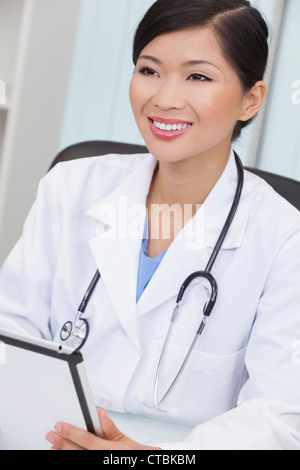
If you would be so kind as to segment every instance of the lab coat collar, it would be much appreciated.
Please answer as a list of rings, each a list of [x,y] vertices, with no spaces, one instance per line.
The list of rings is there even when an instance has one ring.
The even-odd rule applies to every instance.
[[[157,162],[151,155],[144,155],[136,168],[128,178],[108,196],[97,202],[91,207],[87,214],[98,221],[96,237],[89,242],[94,257],[102,277],[103,282],[125,331],[139,349],[139,343],[136,319],[136,297],[138,265],[145,224],[146,210],[145,204],[152,178]]]
[[[169,299],[176,296],[182,283],[190,273],[204,269],[208,262],[211,250],[215,245],[229,213],[237,186],[237,171],[233,152],[232,152],[225,170],[196,216],[191,219],[171,245],[137,304],[136,299],[137,278],[140,252],[146,214],[145,205],[154,170],[158,162],[150,155],[145,155],[127,180],[111,194],[92,206],[87,214],[99,221],[96,238],[90,240],[90,246],[106,288],[124,329],[139,348],[136,315],[143,315]],[[242,197],[236,216],[222,247],[223,250],[234,249],[241,246],[247,223],[249,209],[246,197]],[[120,233],[120,227],[127,225],[130,233]],[[116,209],[114,213],[108,209],[112,207]]]
[[[207,198],[203,206],[204,212],[205,234],[205,243],[206,247],[211,248],[215,246],[220,234],[229,214],[235,195],[238,183],[238,175],[234,152],[231,151],[230,157],[223,173]],[[241,246],[247,224],[249,212],[249,199],[245,196],[249,189],[245,180],[241,200],[238,209],[231,226],[222,246],[223,251],[237,248]]]
[[[125,223],[124,213],[121,212],[125,209],[129,209],[130,214],[126,214],[133,220],[135,214],[139,215],[142,208],[140,205],[145,207],[146,198],[148,194],[154,171],[157,165],[157,161],[151,154],[143,154],[137,166],[123,183],[107,196],[94,204],[87,212],[88,215],[102,222],[107,227],[119,227],[122,236],[124,227],[120,227],[121,223]],[[133,230],[134,223],[128,228]],[[114,207],[114,211],[109,210]]]

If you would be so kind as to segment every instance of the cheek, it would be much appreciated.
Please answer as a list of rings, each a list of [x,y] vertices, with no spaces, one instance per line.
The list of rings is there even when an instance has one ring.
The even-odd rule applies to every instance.
[[[224,90],[219,90],[213,93],[208,93],[201,95],[201,97],[194,99],[194,108],[198,115],[200,123],[204,124],[206,119],[207,123],[215,125],[213,126],[231,129],[236,123],[240,115],[242,104],[242,98],[240,93],[233,90],[228,89]]]
[[[224,113],[228,114],[228,119],[231,119],[236,122],[239,118],[243,105],[243,92],[239,84],[237,83],[230,86],[230,83],[227,87],[226,92],[220,93],[218,98],[220,109],[222,109]]]
[[[137,101],[137,96],[135,82],[134,78],[133,78],[130,85],[129,94],[131,106],[134,113],[135,114],[136,103]]]
[[[144,140],[151,134],[148,119],[146,119],[147,112],[146,111],[148,108],[147,104],[151,101],[151,90],[146,87],[142,80],[138,77],[133,77],[130,87],[130,100],[133,113],[136,123],[141,135]]]
[[[131,82],[130,89],[130,100],[133,111],[135,116],[137,117],[142,111],[149,98],[146,87],[142,84],[140,79],[139,78],[139,77],[134,76]]]

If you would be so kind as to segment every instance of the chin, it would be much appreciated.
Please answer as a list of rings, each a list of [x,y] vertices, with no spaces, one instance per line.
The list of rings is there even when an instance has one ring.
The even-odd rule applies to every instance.
[[[187,158],[184,154],[172,151],[169,149],[161,150],[163,149],[158,149],[152,146],[153,147],[149,146],[147,147],[149,151],[159,162],[164,163],[175,163],[183,160]]]
[[[144,139],[146,145],[150,153],[160,162],[173,163],[183,160],[188,157],[186,151],[185,146],[178,145],[178,142],[158,141],[153,141],[153,139]]]

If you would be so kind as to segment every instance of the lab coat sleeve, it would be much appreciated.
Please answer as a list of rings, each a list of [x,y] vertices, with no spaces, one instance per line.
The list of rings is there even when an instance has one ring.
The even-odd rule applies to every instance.
[[[197,427],[191,433],[184,442],[157,444],[164,450],[300,450],[300,407],[298,408],[278,403],[260,400],[254,400],[247,402],[215,419]]]
[[[54,201],[56,169],[41,180],[38,189],[37,197],[25,222],[22,236],[6,260],[0,271],[0,328],[8,329],[51,340],[50,323],[50,313],[52,282],[55,269],[57,246],[59,235],[59,223]]]
[[[164,444],[159,445],[164,449],[241,450],[300,450],[300,284],[300,229],[295,229],[280,251],[273,264],[258,306],[256,318],[248,343],[245,364],[249,378],[241,390],[237,407],[214,419],[195,428],[185,442]]]

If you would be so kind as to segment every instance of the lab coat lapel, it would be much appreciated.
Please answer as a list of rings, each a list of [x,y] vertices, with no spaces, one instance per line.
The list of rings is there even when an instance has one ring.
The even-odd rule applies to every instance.
[[[194,272],[204,270],[207,264],[228,216],[234,197],[237,186],[237,171],[233,151],[225,170],[203,205],[196,215],[187,225],[171,245],[138,302],[138,315],[142,315],[162,304],[174,296],[174,303],[182,284],[189,275]],[[244,192],[234,220],[222,247],[222,250],[238,249],[241,245],[247,224],[249,212],[248,200]],[[213,275],[217,267],[217,259],[215,264]]]
[[[90,247],[102,277],[103,282],[113,305],[124,329],[133,342],[139,347],[136,317],[136,299],[137,277],[140,251],[144,228],[146,212],[145,204],[155,167],[157,163],[153,156],[145,156],[125,182],[110,195],[98,202],[89,210],[88,215],[98,220],[97,231],[97,236],[90,241]]]

